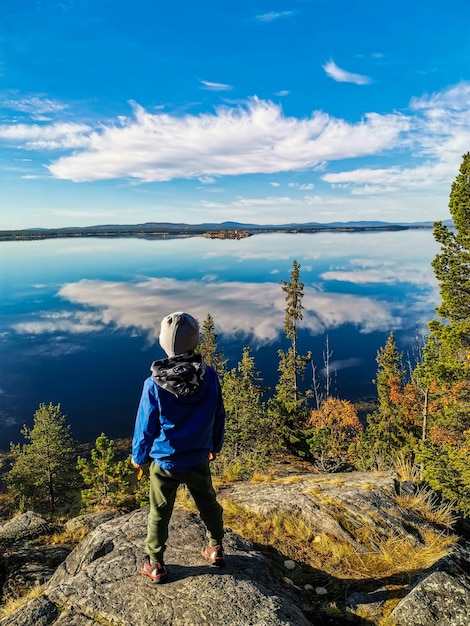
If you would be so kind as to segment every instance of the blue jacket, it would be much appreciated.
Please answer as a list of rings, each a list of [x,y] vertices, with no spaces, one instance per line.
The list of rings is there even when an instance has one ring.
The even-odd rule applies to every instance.
[[[140,465],[153,460],[163,469],[175,472],[185,472],[207,461],[209,452],[219,452],[222,446],[224,433],[225,413],[218,376],[211,366],[206,366],[205,374],[200,386],[193,395],[185,397],[179,396],[159,386],[152,376],[145,380],[135,423],[132,458]]]

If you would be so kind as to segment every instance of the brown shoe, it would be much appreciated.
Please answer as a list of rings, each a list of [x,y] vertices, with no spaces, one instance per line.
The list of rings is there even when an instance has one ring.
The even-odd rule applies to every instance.
[[[207,545],[201,552],[201,556],[207,560],[210,564],[216,566],[221,567],[225,566],[225,561],[223,549],[220,545],[214,547]]]
[[[156,564],[152,564],[148,555],[145,559],[143,564],[139,570],[141,574],[150,578],[154,583],[159,584],[166,582],[168,578],[168,574],[165,566],[163,563],[157,562]]]

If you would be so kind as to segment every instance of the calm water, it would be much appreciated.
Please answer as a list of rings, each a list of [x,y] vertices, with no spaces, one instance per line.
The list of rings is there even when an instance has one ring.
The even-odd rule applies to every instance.
[[[320,371],[326,336],[329,342],[334,387],[340,397],[355,400],[375,394],[372,380],[376,371],[375,355],[392,329],[402,352],[412,351],[417,331],[425,327],[439,301],[438,289],[430,263],[438,249],[430,230],[379,233],[261,234],[237,242],[196,238],[169,240],[101,239],[72,239],[0,243],[0,328],[1,352],[0,375],[0,449],[6,449],[11,441],[20,441],[21,424],[30,424],[40,402],[60,402],[69,419],[75,439],[91,442],[103,431],[111,437],[130,436],[143,381],[147,377],[151,360],[164,356],[157,342],[160,318],[173,310],[186,310],[203,322],[208,312],[214,317],[221,344],[232,368],[241,357],[242,345],[251,345],[266,385],[275,386],[277,375],[277,351],[281,346],[285,302],[279,281],[289,279],[293,258],[301,264],[301,278],[305,285],[303,326],[300,335],[300,350],[311,350]]]

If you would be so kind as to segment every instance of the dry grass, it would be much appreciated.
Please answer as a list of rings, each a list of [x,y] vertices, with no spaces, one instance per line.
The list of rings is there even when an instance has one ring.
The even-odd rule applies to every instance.
[[[366,552],[359,552],[350,544],[346,544],[326,536],[322,536],[322,541],[315,544],[315,549],[328,558],[328,564],[331,569],[330,573],[341,573],[344,578],[360,579],[371,578],[386,578],[408,572],[420,571],[426,569],[438,560],[448,554],[458,537],[445,535],[430,530],[423,534],[424,545],[409,541],[392,534],[385,538],[379,536],[373,537],[371,542],[372,547]]]
[[[0,619],[4,619],[8,617],[28,602],[42,595],[44,591],[44,585],[40,586],[36,586],[19,598],[12,598],[7,600],[0,608]]]
[[[410,539],[403,538],[391,533],[387,536],[382,536],[370,529],[367,533],[361,532],[361,544],[365,550],[360,552],[355,545],[326,534],[316,535],[301,519],[292,517],[284,513],[276,513],[268,517],[254,514],[243,507],[229,500],[223,500],[225,523],[239,534],[261,545],[273,547],[282,554],[298,562],[304,563],[337,578],[356,580],[387,577],[426,569],[436,561],[449,553],[457,539],[457,536],[440,533],[430,530],[422,532],[422,544]]]
[[[197,511],[197,508],[193,499],[186,485],[181,484],[178,488],[176,495],[176,502],[180,507],[190,511]]]
[[[421,482],[421,472],[420,468],[413,463],[409,458],[404,455],[400,455],[393,461],[393,465],[396,472],[400,481]]]
[[[79,544],[91,530],[84,528],[79,529],[71,530],[65,530],[61,532],[53,534],[49,539],[48,543],[49,545],[72,544]]]
[[[260,483],[273,482],[273,474],[269,473],[255,472],[250,482],[256,483]]]
[[[280,478],[274,480],[274,482],[282,484],[297,484],[301,482],[303,478],[297,475],[291,475],[293,476],[289,476]]]
[[[453,512],[453,502],[438,503],[436,496],[430,489],[423,487],[413,494],[409,495],[400,495],[395,497],[395,500],[400,507],[415,513],[425,520],[431,523],[448,528],[452,528],[455,524],[457,519]]]

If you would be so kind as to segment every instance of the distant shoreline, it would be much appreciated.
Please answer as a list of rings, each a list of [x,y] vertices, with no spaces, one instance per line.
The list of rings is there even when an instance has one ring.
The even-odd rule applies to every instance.
[[[432,229],[433,225],[426,223],[418,224],[350,224],[308,224],[269,226],[259,226],[240,224],[239,229],[232,224],[189,225],[173,224],[124,226],[116,225],[68,228],[48,229],[0,230],[0,241],[30,241],[63,238],[87,238],[91,237],[108,238],[127,238],[160,239],[199,237],[226,239],[240,239],[257,234],[276,233],[289,233],[348,232],[381,232],[420,229]]]

